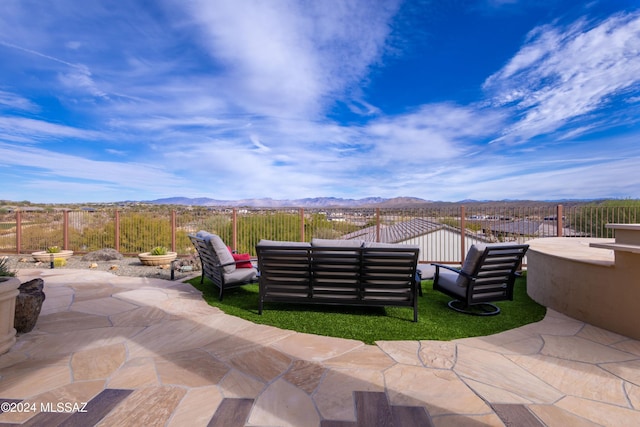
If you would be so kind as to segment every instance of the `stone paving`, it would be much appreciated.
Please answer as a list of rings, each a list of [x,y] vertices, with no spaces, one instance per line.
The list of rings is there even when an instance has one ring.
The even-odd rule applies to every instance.
[[[14,409],[0,413],[0,423],[39,424],[48,404],[93,402],[88,411],[94,425],[194,426],[219,425],[270,426],[357,426],[359,412],[354,395],[364,401],[386,395],[390,408],[420,408],[425,425],[446,426],[511,425],[509,414],[523,413],[540,426],[640,426],[640,342],[582,323],[550,310],[543,321],[496,335],[450,341],[384,341],[371,346],[352,340],[316,336],[259,325],[225,314],[203,302],[199,292],[187,284],[157,279],[116,276],[108,272],[80,270],[20,270],[20,279],[44,278],[46,298],[38,323],[33,332],[20,336],[10,352],[0,356],[0,401],[14,403]],[[381,420],[379,425],[399,425]],[[55,413],[56,420],[69,419]]]

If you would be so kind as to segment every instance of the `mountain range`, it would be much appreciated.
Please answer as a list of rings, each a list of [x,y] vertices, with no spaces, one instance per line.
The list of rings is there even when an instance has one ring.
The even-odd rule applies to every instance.
[[[465,205],[481,207],[501,205],[516,206],[534,206],[562,204],[567,207],[595,202],[596,200],[571,199],[551,200],[481,200],[467,199],[454,202],[434,201],[413,197],[397,197],[393,198],[371,197],[359,199],[349,199],[333,197],[323,197],[292,199],[257,198],[253,199],[222,200],[203,197],[199,198],[177,197],[172,197],[141,202],[150,204],[225,207],[288,208],[292,207],[299,208],[333,208],[337,207],[354,208],[421,208],[430,207],[435,208]]]
[[[423,199],[412,197],[403,197],[389,198],[373,197],[358,199],[348,199],[332,197],[325,197],[294,199],[286,199],[278,200],[270,198],[245,199],[237,200],[221,200],[206,198],[171,197],[148,201],[145,203],[158,204],[167,204],[197,206],[251,207],[277,208],[288,207],[307,207],[309,208],[326,207],[417,207],[433,203]]]

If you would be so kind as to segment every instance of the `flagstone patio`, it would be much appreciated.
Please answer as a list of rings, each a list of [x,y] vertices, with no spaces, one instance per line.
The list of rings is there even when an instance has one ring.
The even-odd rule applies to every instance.
[[[46,298],[36,329],[19,337],[12,349],[0,357],[0,422],[29,425],[262,426],[478,426],[482,425],[617,426],[640,426],[640,342],[549,311],[543,321],[496,335],[445,342],[431,341],[384,341],[372,346],[357,341],[304,334],[255,324],[226,314],[204,303],[199,292],[187,284],[157,279],[124,277],[97,270],[20,270],[22,282],[38,276],[44,279]]]

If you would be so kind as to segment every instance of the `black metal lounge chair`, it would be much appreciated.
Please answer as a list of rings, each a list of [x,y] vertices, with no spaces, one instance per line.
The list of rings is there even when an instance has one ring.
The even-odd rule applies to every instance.
[[[461,270],[444,265],[435,264],[436,270],[434,278],[433,289],[443,293],[455,299],[448,303],[449,307],[457,311],[469,314],[486,316],[499,314],[501,309],[490,302],[506,300],[513,300],[513,289],[517,271],[528,248],[527,244],[489,244],[485,245],[473,245],[468,252]]]
[[[201,260],[202,268],[201,285],[206,277],[211,280],[219,289],[219,299],[223,301],[223,292],[227,289],[253,283],[258,283],[257,274],[258,272],[256,268],[237,268],[237,265],[246,263],[246,261],[236,261],[231,253],[219,236],[205,231],[200,231],[195,235],[189,235],[190,240],[194,245]]]

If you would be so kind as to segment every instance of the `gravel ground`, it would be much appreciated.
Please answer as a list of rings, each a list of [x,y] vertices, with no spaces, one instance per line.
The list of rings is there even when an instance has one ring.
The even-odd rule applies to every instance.
[[[62,267],[54,267],[57,269],[73,269],[96,270],[107,271],[119,276],[146,277],[165,279],[170,280],[171,276],[171,271],[169,267],[148,266],[141,264],[138,258],[126,257],[120,260],[98,261],[83,261],[81,256],[74,256],[67,259],[67,264]],[[50,269],[50,263],[36,262],[30,255],[24,254],[22,255],[6,255],[9,260],[8,267],[13,271],[18,271],[21,269],[35,269],[33,268]],[[184,280],[196,276],[200,276],[201,271],[185,271],[175,270],[174,273],[175,280]],[[96,266],[92,268],[92,263]]]

